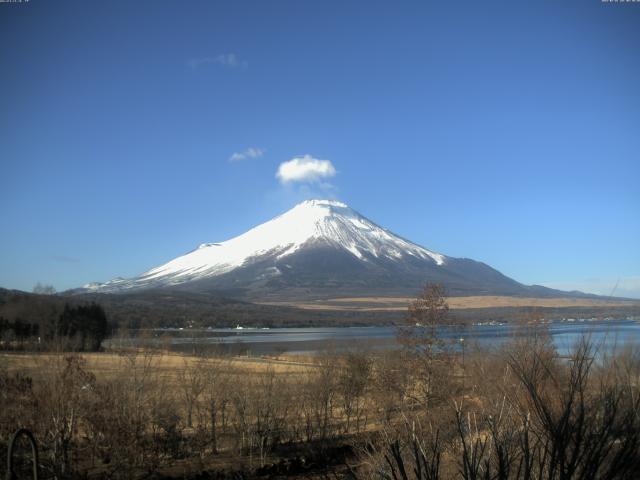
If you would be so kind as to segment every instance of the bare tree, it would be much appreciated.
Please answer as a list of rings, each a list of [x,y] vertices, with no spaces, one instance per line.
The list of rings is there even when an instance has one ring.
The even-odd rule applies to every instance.
[[[204,381],[203,390],[204,402],[210,428],[210,433],[211,449],[214,454],[218,452],[218,425],[220,421],[220,416],[224,428],[226,421],[225,417],[227,406],[229,402],[229,373],[230,367],[229,362],[221,358],[215,358],[209,360],[204,367]]]
[[[373,365],[374,406],[376,406],[382,421],[386,424],[392,421],[395,414],[401,407],[405,401],[409,387],[409,373],[410,367],[404,359],[404,355],[399,355],[398,352],[390,351],[383,351],[376,359]]]
[[[186,422],[187,428],[193,428],[193,413],[194,407],[202,394],[205,387],[206,367],[203,357],[199,357],[194,363],[186,358],[183,361],[183,368],[179,371],[177,376],[183,400],[184,400],[186,411]]]
[[[357,353],[351,352],[346,355],[344,366],[340,369],[340,373],[338,377],[338,389],[342,402],[343,412],[346,418],[345,432],[349,432],[351,425],[351,420],[355,419],[356,431],[359,431],[363,411],[364,395],[370,380],[371,372],[371,361],[369,357],[366,353]]]
[[[77,355],[69,355],[57,360],[47,374],[46,381],[41,383],[41,389],[39,393],[42,411],[47,412],[45,416],[41,417],[45,434],[45,442],[51,445],[51,459],[57,474],[63,476],[71,474],[71,467],[73,443],[78,431],[79,424],[84,416],[83,409],[86,405],[86,397],[95,386],[95,376],[86,370],[85,361]]]
[[[334,405],[337,388],[337,381],[335,373],[337,367],[335,357],[329,352],[324,352],[318,359],[317,367],[306,374],[300,387],[302,391],[302,412],[304,417],[306,441],[310,441],[318,437],[323,440],[327,438],[330,432],[332,425]]]
[[[510,364],[525,390],[527,412],[531,413],[538,436],[543,443],[546,461],[544,467],[546,478],[552,479],[593,478],[629,478],[640,470],[640,399],[622,384],[605,381],[592,385],[593,369],[597,351],[587,338],[583,338],[572,355],[569,368],[556,369],[548,358],[536,356],[525,364],[521,355],[511,356]]]
[[[413,369],[415,379],[416,389],[422,402],[428,404],[435,391],[434,384],[443,373],[438,362],[439,356],[442,361],[442,355],[445,345],[439,336],[438,329],[447,324],[448,320],[449,307],[446,298],[446,292],[443,286],[439,284],[426,284],[420,295],[409,305],[404,327],[398,330],[398,339],[411,355],[414,362]]]

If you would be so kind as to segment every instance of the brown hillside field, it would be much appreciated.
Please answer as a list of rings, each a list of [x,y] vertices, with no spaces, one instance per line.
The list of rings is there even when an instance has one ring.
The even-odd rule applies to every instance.
[[[639,301],[616,299],[606,300],[583,298],[539,298],[496,296],[469,296],[465,297],[449,297],[447,301],[450,309],[494,308],[507,307],[547,307],[552,308],[575,307],[618,307],[640,305]],[[299,308],[313,310],[354,311],[405,311],[410,302],[415,299],[408,297],[347,297],[322,300],[318,300],[311,302],[270,302],[264,304],[294,306]]]

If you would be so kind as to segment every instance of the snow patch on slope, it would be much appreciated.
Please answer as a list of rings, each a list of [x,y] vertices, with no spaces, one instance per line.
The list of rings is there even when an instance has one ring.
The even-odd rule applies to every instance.
[[[287,257],[311,242],[321,240],[339,248],[345,249],[361,261],[367,261],[369,255],[376,258],[385,257],[397,262],[407,255],[432,261],[439,266],[445,264],[446,257],[412,243],[380,227],[341,202],[329,200],[310,200],[301,203],[285,213],[248,231],[242,235],[220,243],[203,243],[196,249],[165,264],[150,270],[133,279],[117,279],[101,284],[89,284],[84,287],[93,291],[113,291],[150,286],[174,285],[198,279],[217,276],[231,271],[257,257],[270,254],[279,259]],[[271,275],[281,273],[272,271]]]

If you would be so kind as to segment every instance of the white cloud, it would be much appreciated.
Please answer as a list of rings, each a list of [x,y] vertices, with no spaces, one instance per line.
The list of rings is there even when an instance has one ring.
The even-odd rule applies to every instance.
[[[223,54],[213,57],[203,57],[190,59],[187,63],[190,68],[195,69],[203,65],[210,64],[217,64],[229,68],[233,68],[248,69],[248,62],[244,60],[240,60],[235,53],[226,53],[228,54]]]
[[[235,152],[229,157],[229,161],[233,162],[237,161],[241,161],[249,158],[253,159],[262,157],[266,151],[266,149],[262,148],[251,147],[241,152]]]
[[[286,184],[296,182],[308,182],[310,183],[317,182],[323,179],[332,177],[336,175],[336,171],[332,163],[328,160],[321,160],[314,158],[307,154],[301,157],[297,157],[285,162],[281,163],[277,171],[276,176],[282,184]]]

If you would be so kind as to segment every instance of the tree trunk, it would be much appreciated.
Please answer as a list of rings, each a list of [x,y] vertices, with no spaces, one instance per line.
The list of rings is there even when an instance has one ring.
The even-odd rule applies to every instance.
[[[214,454],[218,454],[217,443],[217,414],[216,403],[214,400],[211,404],[211,432],[212,450]]]

